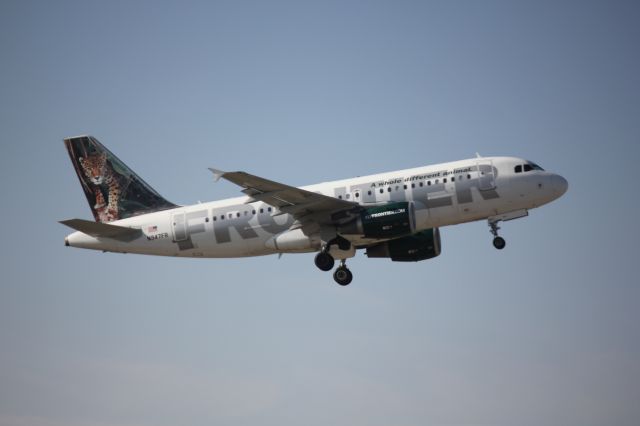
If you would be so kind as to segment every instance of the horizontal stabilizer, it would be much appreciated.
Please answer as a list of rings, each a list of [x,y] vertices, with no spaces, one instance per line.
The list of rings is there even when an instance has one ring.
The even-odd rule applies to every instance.
[[[70,219],[68,220],[60,221],[60,223],[88,235],[98,238],[110,238],[126,242],[131,241],[142,235],[142,231],[138,229],[103,223],[79,219]]]

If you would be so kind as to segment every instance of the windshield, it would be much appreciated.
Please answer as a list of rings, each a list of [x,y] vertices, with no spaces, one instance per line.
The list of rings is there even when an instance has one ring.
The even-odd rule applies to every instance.
[[[544,169],[538,165],[532,162],[528,162],[527,166],[528,165],[531,166],[533,170],[537,170],[544,171]],[[525,166],[526,168],[526,165]]]
[[[538,165],[532,162],[528,162],[523,165],[521,164],[515,166],[514,169],[515,173],[529,172],[535,170],[544,171],[544,169]]]

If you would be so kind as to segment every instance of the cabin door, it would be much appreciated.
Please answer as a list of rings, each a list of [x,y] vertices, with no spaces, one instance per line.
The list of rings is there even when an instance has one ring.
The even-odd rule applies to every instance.
[[[491,160],[480,159],[477,163],[478,173],[478,186],[480,190],[491,190],[496,188],[494,168]]]

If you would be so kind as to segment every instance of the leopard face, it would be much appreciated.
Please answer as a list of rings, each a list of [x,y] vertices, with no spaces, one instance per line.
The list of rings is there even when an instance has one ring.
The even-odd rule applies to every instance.
[[[106,164],[107,157],[106,153],[101,153],[99,154],[92,154],[85,158],[80,157],[79,162],[82,167],[83,171],[85,175],[93,184],[97,185],[101,185],[106,178],[106,174],[107,170]]]

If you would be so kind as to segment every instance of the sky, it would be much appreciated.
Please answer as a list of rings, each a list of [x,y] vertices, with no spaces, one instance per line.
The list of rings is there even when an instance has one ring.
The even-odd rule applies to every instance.
[[[293,425],[640,425],[640,360],[637,163],[640,152],[640,6],[635,1],[274,1],[130,2],[68,1],[48,2],[3,0],[0,4],[0,213],[4,223],[0,259],[0,426]],[[63,137],[91,133],[169,200],[182,205],[239,195],[238,188],[224,180],[215,184],[207,167],[245,171],[294,186],[474,157],[475,153],[525,157],[568,179],[569,191],[560,199],[502,227],[507,248],[495,251],[486,221],[441,228],[443,252],[437,259],[408,264],[358,255],[348,262],[355,281],[344,289],[313,265],[313,254],[237,259],[182,259],[103,253],[64,247],[65,228],[57,220],[92,217],[62,142]]]

